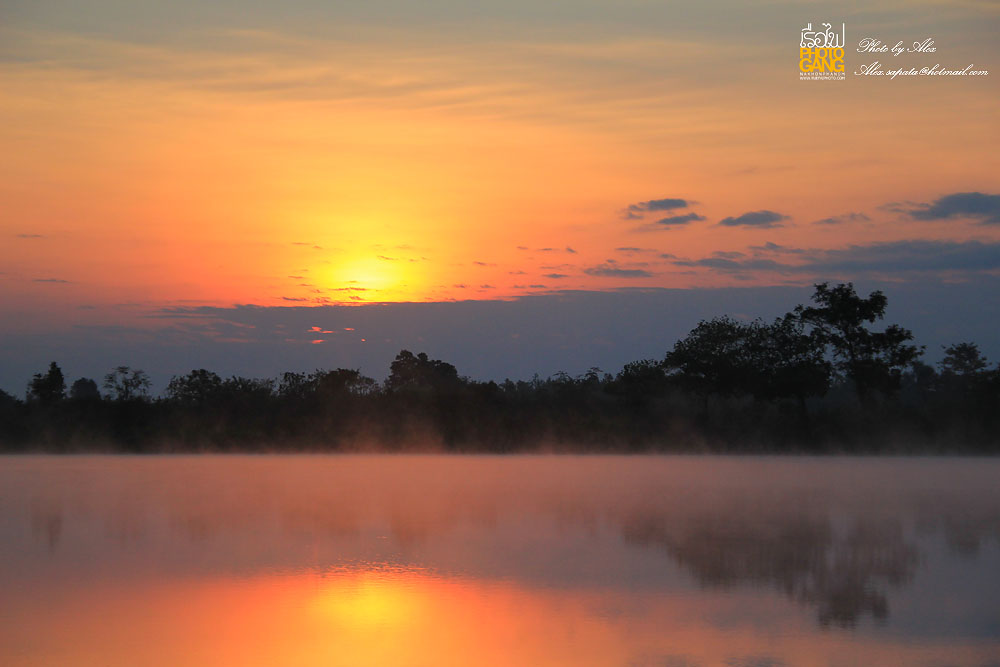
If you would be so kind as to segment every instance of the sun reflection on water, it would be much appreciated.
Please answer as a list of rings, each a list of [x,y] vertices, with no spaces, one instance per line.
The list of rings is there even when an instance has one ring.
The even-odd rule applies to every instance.
[[[340,573],[333,577],[326,576],[321,579],[315,596],[310,605],[311,612],[332,623],[355,631],[401,629],[407,626],[413,626],[420,617],[428,611],[429,605],[427,594],[432,581],[417,571],[377,566],[351,574]]]
[[[988,593],[1000,560],[994,462],[952,462],[947,494],[936,493],[947,461],[744,461],[731,459],[360,457],[18,459],[0,469],[0,665],[204,666],[513,665],[671,665],[992,664],[998,654],[995,598]],[[794,491],[802,475],[814,485],[804,494]]]

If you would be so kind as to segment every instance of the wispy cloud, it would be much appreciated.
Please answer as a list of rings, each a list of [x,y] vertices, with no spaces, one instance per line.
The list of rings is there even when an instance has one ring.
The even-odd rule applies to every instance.
[[[786,220],[790,217],[770,210],[763,209],[757,211],[747,212],[741,215],[733,217],[726,217],[718,223],[723,226],[737,227],[737,226],[761,228],[770,228],[782,226],[782,221]]]
[[[684,198],[668,197],[667,198],[653,199],[639,202],[628,205],[622,212],[622,218],[628,220],[634,220],[643,219],[648,212],[661,212],[687,208],[692,202]]]
[[[620,266],[616,260],[608,259],[605,263],[596,266],[585,268],[584,273],[591,276],[600,277],[635,278],[644,278],[653,277],[652,273],[644,269],[634,268],[627,268],[635,265]]]
[[[705,220],[705,217],[693,212],[691,213],[665,217],[660,219],[655,222],[656,225],[665,226],[679,226],[686,225],[692,222]]]
[[[812,224],[817,225],[839,225],[852,222],[868,222],[872,219],[868,215],[858,212],[851,212],[840,215],[829,217],[814,221]]]

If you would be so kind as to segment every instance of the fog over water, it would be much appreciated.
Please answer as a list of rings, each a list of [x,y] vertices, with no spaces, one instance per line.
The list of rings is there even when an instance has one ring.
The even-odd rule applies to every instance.
[[[0,661],[6,664],[648,664],[663,665],[994,664],[1000,657],[1000,491],[1000,460],[950,458],[804,458],[548,456],[383,456],[7,457],[0,459],[0,573],[3,590]]]

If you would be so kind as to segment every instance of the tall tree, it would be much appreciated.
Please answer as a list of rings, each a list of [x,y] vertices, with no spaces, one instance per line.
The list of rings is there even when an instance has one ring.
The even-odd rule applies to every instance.
[[[317,393],[325,400],[337,399],[351,395],[367,395],[372,393],[377,389],[378,383],[372,378],[362,375],[359,370],[339,368],[331,371],[317,370],[312,376]]]
[[[945,356],[939,363],[942,375],[947,375],[970,378],[983,373],[988,367],[988,360],[980,351],[976,343],[963,342],[945,348]]]
[[[804,403],[806,397],[825,393],[829,385],[830,365],[824,358],[822,341],[816,332],[806,332],[804,326],[794,317],[786,316],[769,325],[759,320],[740,322],[728,317],[721,317],[702,322],[683,339],[677,342],[662,364],[676,382],[687,389],[702,393],[729,395],[746,394],[761,398],[778,398],[795,397]]]
[[[390,367],[390,374],[386,382],[386,388],[392,391],[408,390],[427,391],[457,386],[460,382],[455,366],[440,360],[429,359],[428,355],[422,352],[416,355],[407,350],[402,350],[396,357]]]
[[[151,382],[145,372],[139,369],[133,369],[127,366],[121,366],[116,368],[104,377],[104,388],[113,400],[124,401],[147,398]]]
[[[56,362],[51,362],[48,371],[44,374],[35,374],[28,385],[27,395],[28,401],[35,401],[42,405],[52,405],[64,399],[66,391],[64,376]]]
[[[100,400],[100,393],[97,384],[93,379],[80,377],[72,385],[69,394],[70,398],[74,400]]]
[[[989,362],[975,343],[962,342],[945,348],[945,356],[939,363],[941,384],[944,389],[959,397],[967,397],[967,393],[987,388],[989,384]]]
[[[664,359],[663,365],[672,379],[683,388],[704,395],[709,394],[732,395],[753,392],[753,387],[761,381],[754,367],[751,349],[757,323],[743,323],[726,316],[700,322],[685,338],[678,341]]]
[[[769,325],[760,327],[759,352],[755,361],[759,372],[766,380],[758,394],[768,398],[797,398],[804,413],[806,397],[826,394],[829,387],[833,368],[825,356],[825,349],[821,336],[815,331],[806,331],[803,323],[790,314]]]
[[[216,373],[203,369],[197,369],[184,376],[174,376],[169,382],[166,389],[167,397],[175,401],[189,404],[202,405],[217,397],[223,387],[223,381]]]
[[[909,330],[894,324],[888,326],[882,331],[873,331],[867,326],[883,319],[887,305],[887,299],[881,291],[874,291],[866,298],[859,297],[851,283],[841,284],[831,288],[828,283],[816,284],[812,300],[816,306],[797,306],[792,315],[813,329],[824,343],[830,345],[836,368],[853,383],[859,396],[864,400],[873,390],[893,395],[898,389],[902,372],[921,356],[923,348],[908,344],[914,337]]]

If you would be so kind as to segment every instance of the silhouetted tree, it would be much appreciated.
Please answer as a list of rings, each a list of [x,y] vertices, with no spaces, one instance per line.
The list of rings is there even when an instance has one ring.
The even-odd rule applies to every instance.
[[[80,377],[71,385],[69,396],[71,399],[79,401],[84,400],[99,400],[101,397],[96,383],[93,379]]]
[[[148,393],[151,383],[146,373],[139,369],[133,369],[127,366],[121,366],[116,368],[104,377],[104,389],[109,393],[109,397],[117,401],[127,401],[148,398]]]
[[[945,356],[939,363],[942,376],[954,376],[969,378],[982,374],[988,367],[988,362],[986,358],[979,350],[978,346],[974,343],[963,342],[945,348]]]
[[[714,393],[725,396],[751,392],[753,388],[759,381],[752,363],[751,341],[755,334],[754,325],[739,322],[727,316],[702,321],[683,339],[679,340],[665,358],[663,364],[672,380],[684,389],[704,395]]]
[[[816,284],[812,299],[817,306],[798,306],[794,311],[794,316],[817,331],[822,341],[830,345],[838,369],[853,382],[859,396],[863,399],[874,389],[890,395],[899,388],[901,372],[922,354],[922,348],[907,344],[913,337],[910,331],[894,324],[879,332],[868,329],[866,325],[884,318],[887,300],[882,291],[873,291],[866,300],[857,295],[852,283],[840,284],[832,288],[826,283]]]
[[[758,373],[766,378],[764,386],[756,392],[758,396],[773,398],[793,397],[798,399],[801,409],[805,410],[806,397],[824,395],[829,388],[833,366],[825,358],[825,350],[821,336],[816,331],[806,332],[802,322],[790,314],[767,326],[758,327],[758,337],[760,354],[756,361]]]
[[[48,371],[44,374],[35,374],[28,385],[27,396],[29,401],[37,402],[44,406],[50,406],[64,399],[66,388],[63,374],[56,362],[51,362]]]
[[[386,382],[386,388],[391,391],[411,390],[426,391],[443,388],[459,384],[457,369],[452,365],[443,361],[429,359],[427,354],[422,352],[415,356],[407,350],[402,350],[396,357],[390,367],[390,374]]]
[[[831,366],[824,358],[824,348],[820,336],[814,332],[806,332],[802,323],[794,316],[786,316],[769,325],[759,320],[745,323],[724,317],[703,321],[683,339],[666,356],[663,365],[671,373],[670,377],[684,388],[704,394],[713,393],[724,396],[751,395],[759,399],[797,398],[804,408],[805,397],[824,394],[829,386]]]
[[[918,360],[911,363],[910,368],[903,373],[901,380],[901,388],[906,391],[917,396],[925,399],[939,388],[940,378],[938,374],[933,367]]]
[[[979,346],[974,343],[959,343],[945,348],[944,359],[937,363],[941,371],[941,385],[944,390],[960,400],[972,398],[987,399],[992,384],[989,362],[979,350]]]
[[[616,377],[608,391],[624,396],[632,403],[642,402],[644,399],[663,395],[668,387],[668,379],[662,363],[654,360],[647,359],[627,363]]]
[[[283,373],[278,379],[222,378],[204,368],[170,379],[164,400],[146,401],[150,382],[144,371],[121,366],[105,377],[106,401],[100,399],[95,381],[80,377],[73,385],[67,402],[62,372],[55,363],[29,382],[26,403],[0,393],[0,451],[40,446],[59,451],[112,442],[125,451],[144,452],[157,448],[247,450],[279,448],[339,450],[370,440],[393,450],[416,444],[458,450],[506,452],[529,449],[541,443],[570,450],[646,450],[786,451],[793,446],[815,451],[877,451],[889,442],[911,442],[917,450],[953,442],[968,451],[996,452],[1000,427],[1000,367],[991,367],[973,342],[946,347],[940,373],[920,362],[910,332],[893,324],[880,331],[870,326],[884,316],[887,301],[879,291],[861,299],[850,285],[817,285],[812,307],[802,306],[770,323],[721,317],[701,322],[659,361],[643,360],[626,364],[615,378],[595,367],[577,375],[561,372],[543,380],[536,373],[530,381],[480,382],[461,377],[453,364],[401,349],[383,386],[354,368]],[[836,377],[854,385],[862,399],[870,392],[900,393],[899,400],[862,411],[839,390],[821,401]],[[793,400],[798,404],[802,419],[795,419]]]
[[[324,399],[334,399],[350,395],[369,395],[376,391],[378,384],[374,379],[362,375],[359,370],[351,369],[338,369],[329,371],[318,370],[311,376],[311,380],[315,387],[315,391]]]
[[[222,391],[223,396],[230,399],[240,397],[261,400],[265,400],[273,397],[275,390],[275,381],[269,378],[261,379],[235,376],[228,379],[223,382]]]
[[[223,386],[223,381],[216,373],[203,369],[197,369],[184,376],[174,376],[167,385],[166,392],[168,398],[178,402],[190,404],[203,405],[219,395]]]
[[[315,388],[315,382],[313,377],[304,373],[298,372],[286,372],[282,374],[278,383],[278,393],[282,398],[302,401],[314,392]]]
[[[12,408],[19,403],[18,399],[5,391],[0,390],[0,410]]]

